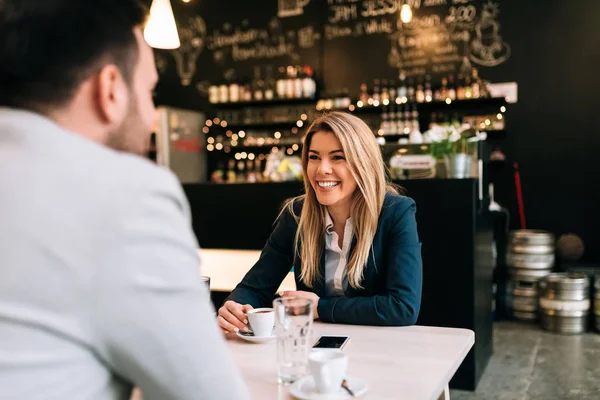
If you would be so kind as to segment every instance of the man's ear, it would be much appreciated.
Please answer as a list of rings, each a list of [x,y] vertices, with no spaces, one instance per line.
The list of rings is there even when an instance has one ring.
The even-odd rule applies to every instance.
[[[99,111],[100,116],[108,125],[118,126],[125,118],[128,111],[129,93],[128,87],[118,67],[114,65],[110,64],[104,66],[101,71],[97,74],[96,79],[97,106]]]

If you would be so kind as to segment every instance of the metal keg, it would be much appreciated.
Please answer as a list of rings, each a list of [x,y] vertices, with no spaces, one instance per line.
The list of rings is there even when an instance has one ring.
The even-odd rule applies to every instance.
[[[541,279],[550,274],[555,260],[555,240],[554,235],[548,232],[539,230],[520,230],[510,232],[506,256],[506,262],[513,286],[511,311],[514,318],[522,320],[536,320],[538,315],[538,293],[537,282]]]
[[[510,267],[515,269],[538,270],[549,270],[553,267],[555,259],[555,240],[554,235],[548,232],[539,230],[520,230],[509,233],[509,244],[506,256],[506,264]]]
[[[595,322],[596,328],[600,333],[600,274],[596,276],[595,281],[594,290],[595,288],[594,300],[594,304]]]
[[[579,334],[585,332],[587,327],[587,319],[590,307],[589,290],[589,279],[587,275],[580,273],[553,273],[542,279],[539,283],[539,290],[540,294],[539,303],[541,322],[543,328],[550,331],[568,334]]]
[[[520,320],[531,321],[536,321],[538,314],[538,308],[537,289],[534,284],[531,286],[517,286],[512,288],[511,293],[511,312],[513,317]]]

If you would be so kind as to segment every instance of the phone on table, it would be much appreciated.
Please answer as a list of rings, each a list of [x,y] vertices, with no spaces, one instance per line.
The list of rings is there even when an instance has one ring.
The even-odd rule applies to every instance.
[[[337,335],[329,335],[325,336],[321,336],[315,343],[312,348],[316,350],[341,350],[346,345],[349,340],[349,336]]]

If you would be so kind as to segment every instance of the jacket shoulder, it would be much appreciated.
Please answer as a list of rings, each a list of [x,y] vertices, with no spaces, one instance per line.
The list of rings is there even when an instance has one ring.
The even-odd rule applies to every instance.
[[[386,193],[381,213],[381,218],[391,218],[397,215],[402,215],[410,208],[415,206],[415,201],[410,197],[393,193]]]

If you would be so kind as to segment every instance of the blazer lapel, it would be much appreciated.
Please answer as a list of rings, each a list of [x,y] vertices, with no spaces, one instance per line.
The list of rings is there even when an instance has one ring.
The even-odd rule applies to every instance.
[[[354,251],[355,247],[357,243],[357,239],[355,235],[353,235],[348,255],[348,260],[346,261],[349,261]],[[345,289],[344,288],[344,293],[347,295],[354,292],[354,290],[349,283]]]
[[[317,281],[317,282],[314,289],[315,289],[316,294],[320,297],[326,297],[325,274],[325,245],[322,250],[319,265],[319,276],[322,278]]]

